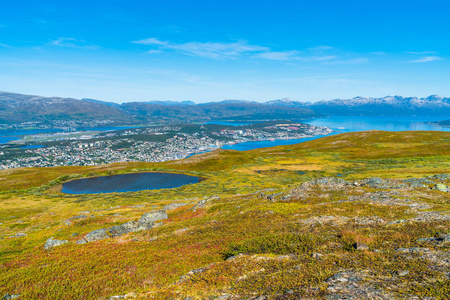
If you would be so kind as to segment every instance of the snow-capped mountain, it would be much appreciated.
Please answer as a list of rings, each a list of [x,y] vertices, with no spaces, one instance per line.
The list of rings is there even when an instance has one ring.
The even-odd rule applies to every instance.
[[[294,107],[309,108],[319,114],[338,115],[397,115],[401,116],[412,115],[429,115],[450,116],[450,98],[443,97],[438,95],[432,95],[425,98],[393,96],[388,96],[380,98],[364,97],[357,97],[350,99],[337,99],[325,101],[311,102],[300,102],[291,100],[287,98],[266,102],[267,105],[273,105]]]

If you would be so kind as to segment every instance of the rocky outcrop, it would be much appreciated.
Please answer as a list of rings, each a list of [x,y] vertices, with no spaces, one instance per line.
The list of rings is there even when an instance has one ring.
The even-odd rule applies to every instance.
[[[5,300],[16,299],[20,297],[21,295],[8,294],[8,293],[4,295],[1,299],[1,300]]]
[[[347,186],[351,186],[351,183],[345,180],[340,178],[330,177],[324,177],[305,182],[300,185],[301,189],[310,188],[316,186],[333,190],[336,189],[340,189]]]
[[[60,246],[69,242],[66,240],[58,240],[51,237],[51,238],[47,240],[44,246],[44,249],[48,250],[54,247]]]
[[[87,215],[78,215],[80,216],[75,216],[64,221],[64,224],[69,225],[71,225],[73,220],[84,219],[88,218]]]
[[[89,233],[82,239],[76,242],[79,244],[101,240],[108,238],[113,238],[117,237],[133,232],[148,230],[156,226],[155,222],[161,220],[169,218],[165,211],[161,210],[161,211],[145,213],[138,221],[131,221],[120,225],[102,229],[95,230]]]

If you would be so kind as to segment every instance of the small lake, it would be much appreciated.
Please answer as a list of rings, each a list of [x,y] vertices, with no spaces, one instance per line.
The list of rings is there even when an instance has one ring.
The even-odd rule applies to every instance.
[[[89,178],[77,179],[63,184],[62,192],[69,194],[93,194],[102,193],[125,192],[132,192],[144,190],[149,190],[173,188],[179,187],[184,185],[198,183],[200,179],[199,177],[189,175],[172,173],[147,172],[141,173],[123,174]]]

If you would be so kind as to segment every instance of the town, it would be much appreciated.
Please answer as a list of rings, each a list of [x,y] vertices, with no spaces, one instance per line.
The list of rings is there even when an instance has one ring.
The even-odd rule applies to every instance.
[[[326,127],[297,123],[287,123],[268,122],[241,126],[218,125],[214,124],[192,125],[172,125],[131,128],[113,131],[107,131],[83,132],[85,131],[37,134],[24,137],[20,140],[0,146],[0,169],[5,169],[27,167],[42,167],[79,165],[98,165],[110,163],[135,161],[158,162],[181,159],[199,153],[211,151],[235,144],[256,141],[298,139],[329,134],[333,131]]]

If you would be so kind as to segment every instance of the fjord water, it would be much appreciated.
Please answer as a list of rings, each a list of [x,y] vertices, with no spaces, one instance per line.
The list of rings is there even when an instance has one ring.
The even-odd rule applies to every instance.
[[[79,179],[67,182],[63,184],[62,192],[69,194],[94,194],[101,193],[124,192],[133,192],[143,190],[148,190],[172,188],[179,187],[183,185],[197,183],[201,179],[198,177],[183,174],[152,172],[143,173],[123,174],[89,178]]]
[[[407,117],[371,117],[339,116],[334,117],[320,118],[305,120],[300,120],[299,122],[317,126],[325,126],[334,130],[333,134],[337,134],[347,132],[352,132],[372,130],[395,131],[423,130],[440,131],[450,131],[450,128],[446,127],[439,127],[428,123],[438,121],[449,119],[450,116],[434,117],[413,116]],[[239,143],[234,145],[227,145],[222,148],[229,149],[242,151],[275,146],[295,144],[323,137],[323,135],[317,135],[317,136],[300,139],[265,141],[259,141]],[[232,123],[227,124],[231,125]]]
[[[100,132],[109,131],[127,129],[132,128],[136,128],[136,126],[110,126],[108,127],[105,126],[101,127],[84,127],[74,128],[70,130],[63,129],[59,128],[47,129],[22,129],[4,130],[0,130],[0,144],[5,144],[11,141],[20,140],[23,136],[28,135],[51,133],[65,132],[74,131],[102,131]]]

